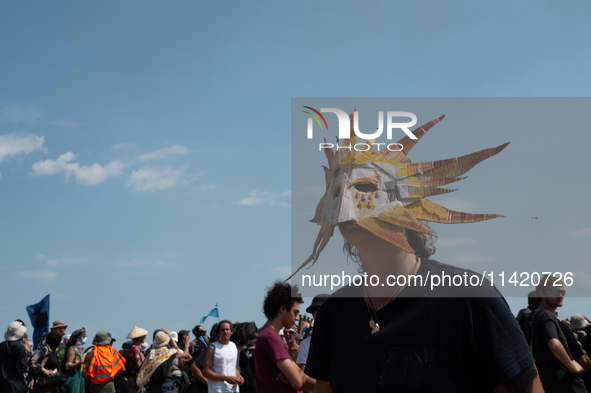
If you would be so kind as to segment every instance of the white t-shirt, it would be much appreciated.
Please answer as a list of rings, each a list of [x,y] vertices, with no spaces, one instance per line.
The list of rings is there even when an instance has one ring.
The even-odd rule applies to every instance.
[[[181,377],[182,375],[182,371],[180,370],[173,370],[171,374],[171,376],[176,377]],[[172,365],[178,367],[180,363],[178,357],[177,359],[175,354],[175,358],[173,361]],[[178,351],[178,352],[183,353],[185,352],[179,348]]]
[[[306,364],[311,340],[311,333],[307,338],[300,342],[299,347],[298,355],[297,357],[296,364],[300,365],[301,364]]]
[[[215,349],[211,370],[217,374],[229,376],[236,376],[236,370],[238,359],[238,351],[236,346],[233,342],[229,342],[229,344],[222,344],[218,342],[214,342],[213,345]],[[208,393],[230,393],[239,392],[239,386],[236,384],[230,384],[224,381],[214,381],[210,379],[208,381]]]

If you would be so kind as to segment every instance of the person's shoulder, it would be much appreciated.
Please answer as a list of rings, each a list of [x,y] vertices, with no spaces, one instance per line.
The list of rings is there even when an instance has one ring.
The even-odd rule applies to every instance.
[[[259,332],[257,339],[257,346],[259,342],[259,341],[272,339],[273,338],[280,338],[279,335],[272,327],[268,326],[264,326]]]
[[[548,321],[555,321],[558,325],[558,320],[556,316],[553,312],[540,308],[538,308],[538,309],[534,311],[534,323],[542,323]]]

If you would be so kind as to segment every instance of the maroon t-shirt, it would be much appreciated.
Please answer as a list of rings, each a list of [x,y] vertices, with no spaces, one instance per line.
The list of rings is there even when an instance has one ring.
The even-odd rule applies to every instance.
[[[257,393],[292,393],[297,392],[289,385],[275,379],[280,371],[276,364],[278,360],[291,358],[279,334],[272,328],[268,326],[260,330],[256,343],[255,351],[254,355],[255,359],[255,376]]]

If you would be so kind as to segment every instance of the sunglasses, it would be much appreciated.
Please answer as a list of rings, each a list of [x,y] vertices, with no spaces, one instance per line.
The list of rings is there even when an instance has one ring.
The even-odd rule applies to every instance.
[[[549,289],[548,292],[554,296],[558,296],[561,295],[564,297],[566,292],[563,288],[562,290],[553,288],[554,289]]]
[[[284,331],[284,335],[291,335],[295,334],[294,332],[290,331]]]

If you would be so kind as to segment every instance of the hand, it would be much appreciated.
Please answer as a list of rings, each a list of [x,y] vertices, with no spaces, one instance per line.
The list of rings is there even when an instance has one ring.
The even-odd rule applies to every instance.
[[[579,374],[583,372],[584,370],[579,363],[578,364],[575,360],[571,360],[572,366],[572,370],[568,370],[572,373]]]
[[[44,368],[43,369],[42,367],[41,372],[44,374],[49,377],[53,375],[53,370],[48,370]]]
[[[570,323],[569,319],[565,319],[561,321],[566,324],[566,325],[570,327]]]
[[[589,317],[585,316],[584,317],[587,321],[591,323],[591,319]]]
[[[285,384],[289,385],[290,383],[286,376],[282,373],[281,372],[277,375],[276,379],[284,383]]]
[[[226,376],[226,377],[225,381],[230,384],[237,384],[238,382],[237,383],[237,378],[232,376]]]
[[[244,384],[244,378],[240,376],[236,378],[238,379],[238,380],[237,384],[241,386],[242,385]]]
[[[28,390],[33,390],[35,380],[33,379],[29,382],[28,386]]]
[[[164,328],[160,329],[170,337],[170,334],[168,330]]]

